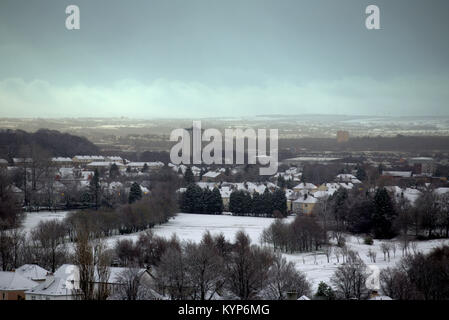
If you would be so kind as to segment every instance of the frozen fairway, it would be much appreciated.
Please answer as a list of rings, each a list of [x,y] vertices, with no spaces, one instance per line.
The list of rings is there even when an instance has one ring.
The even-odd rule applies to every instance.
[[[240,216],[222,215],[190,214],[180,213],[165,224],[155,226],[152,230],[154,234],[162,237],[169,238],[175,233],[180,240],[197,242],[201,240],[203,234],[207,231],[214,235],[223,233],[227,240],[233,241],[237,231],[243,230],[250,236],[252,243],[259,244],[260,236],[264,228],[268,227],[274,220],[273,218],[251,217]],[[134,240],[138,238],[139,233],[127,235],[115,236],[108,239],[111,245],[117,239],[132,239]],[[288,221],[293,220],[293,217],[287,217]]]
[[[55,211],[57,212],[49,211],[40,211],[38,212],[30,212],[25,214],[25,217],[22,226],[24,230],[28,233],[28,232],[39,224],[39,222],[44,221],[48,221],[56,219],[57,220],[63,220],[66,216],[68,212],[69,211]]]

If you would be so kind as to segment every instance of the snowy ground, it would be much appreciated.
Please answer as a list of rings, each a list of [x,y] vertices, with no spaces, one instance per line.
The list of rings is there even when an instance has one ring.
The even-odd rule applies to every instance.
[[[243,229],[251,238],[253,243],[260,244],[260,236],[264,228],[268,227],[274,220],[273,218],[245,217],[225,215],[213,215],[191,214],[180,213],[166,224],[160,225],[152,229],[154,234],[168,238],[170,238],[175,232],[181,240],[197,242],[201,239],[204,232],[208,230],[213,234],[223,233],[228,240],[233,240],[236,232]],[[326,257],[322,252],[314,253],[283,254],[287,260],[294,262],[297,268],[305,273],[308,279],[312,282],[314,292],[320,281],[324,281],[330,284],[330,279],[339,264],[334,254],[331,255],[329,264]],[[362,237],[348,236],[346,243],[349,249],[358,252],[360,256],[369,267],[373,269],[382,269],[389,266],[393,266],[400,261],[402,255],[398,242],[395,256],[390,251],[390,261],[385,261],[380,246],[383,241],[375,240],[373,245],[364,245]],[[45,221],[53,219],[62,219],[66,216],[67,212],[46,212],[28,213],[24,222],[24,228],[27,232],[41,221]],[[449,244],[449,240],[432,240],[417,242],[417,250],[425,253],[443,244]],[[129,239],[136,240],[140,233],[128,234],[130,235],[115,236],[108,238],[108,244],[112,246],[118,239]],[[369,249],[377,252],[376,263],[372,263],[367,255]],[[292,221],[294,217],[288,217],[286,221]],[[342,259],[340,256],[340,264]]]
[[[68,212],[69,211],[59,211],[55,212],[51,211],[38,211],[40,212],[35,212],[27,213],[23,222],[23,227],[24,231],[28,232],[33,228],[37,226],[41,221],[47,221],[56,219],[59,220],[63,220],[66,216]]]

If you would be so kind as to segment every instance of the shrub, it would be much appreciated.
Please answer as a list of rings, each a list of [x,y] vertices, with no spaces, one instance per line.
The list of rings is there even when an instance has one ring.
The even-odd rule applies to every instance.
[[[368,235],[368,237],[367,235],[364,239],[364,244],[369,245],[373,245],[373,239],[372,237]]]

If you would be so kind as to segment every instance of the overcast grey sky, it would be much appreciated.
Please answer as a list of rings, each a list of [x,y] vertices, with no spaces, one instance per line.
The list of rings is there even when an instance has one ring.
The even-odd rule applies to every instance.
[[[244,116],[260,114],[291,114],[314,113],[372,115],[449,115],[449,1],[375,0],[133,0],[126,1],[107,0],[58,0],[52,1],[0,0],[0,117],[116,116],[143,117],[173,117]],[[65,7],[71,4],[79,5],[81,15],[81,29],[69,31],[65,27]],[[365,25],[365,7],[370,4],[379,5],[381,30],[366,30]]]

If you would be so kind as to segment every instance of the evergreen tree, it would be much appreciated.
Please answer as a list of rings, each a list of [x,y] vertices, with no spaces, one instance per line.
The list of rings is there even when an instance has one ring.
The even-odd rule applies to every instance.
[[[374,198],[373,226],[374,238],[390,238],[396,235],[393,227],[393,223],[395,219],[396,215],[395,209],[391,199],[386,189],[385,188],[381,188],[376,191]]]
[[[212,212],[215,214],[222,214],[223,210],[223,200],[220,192],[218,188],[214,188],[212,192],[212,196],[211,198],[212,206],[211,204],[212,210]]]
[[[287,215],[287,200],[285,194],[285,192],[281,189],[277,189],[272,195],[272,210],[271,215],[274,210],[278,210],[284,217]]]
[[[182,195],[180,207],[183,212],[188,213],[203,213],[205,205],[204,204],[204,198],[203,191],[198,185],[194,184],[190,184]]]
[[[284,189],[286,186],[286,182],[283,176],[279,176],[277,180],[277,184],[279,188]]]
[[[91,179],[89,186],[89,192],[91,195],[91,199],[94,200],[95,204],[95,208],[97,211],[99,206],[100,200],[100,178],[99,174],[98,169],[96,169],[95,168],[94,175]]]
[[[128,201],[130,204],[135,202],[136,201],[141,199],[142,197],[142,193],[140,185],[136,182],[134,182],[131,186],[130,190],[129,195]]]
[[[120,172],[118,166],[114,163],[110,166],[109,173],[109,177],[112,179],[114,179],[118,177],[119,175],[120,177]]]
[[[264,203],[263,198],[258,192],[254,193],[252,200],[252,206],[254,215],[259,216],[264,214],[265,212],[265,207]]]
[[[365,181],[367,177],[367,175],[365,169],[363,167],[359,167],[357,170],[356,177],[361,181]]]
[[[194,176],[192,171],[190,167],[188,167],[185,172],[184,177],[184,182],[186,186],[187,186],[194,183]]]
[[[250,207],[250,201],[247,200],[251,199],[251,197],[248,192],[241,190],[236,190],[232,192],[230,196],[229,209],[232,213],[238,215],[242,215],[246,213],[249,213],[248,210],[249,205]]]
[[[331,287],[324,282],[322,280],[319,284],[317,291],[315,295],[317,298],[327,300],[334,300],[335,298],[335,293]]]
[[[272,216],[273,214],[274,209],[273,202],[273,196],[271,192],[270,192],[267,187],[262,195],[262,199],[264,206],[264,213],[268,215],[268,216]]]

